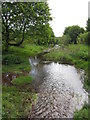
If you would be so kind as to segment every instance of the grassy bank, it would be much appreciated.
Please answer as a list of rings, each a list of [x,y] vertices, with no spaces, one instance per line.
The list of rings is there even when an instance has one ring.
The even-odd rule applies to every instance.
[[[71,45],[67,46],[62,47],[61,45],[59,49],[57,49],[51,50],[51,52],[47,54],[46,53],[43,57],[43,59],[48,60],[49,60],[65,64],[68,64],[75,65],[75,67],[79,68],[77,69],[81,69],[85,70],[85,81],[86,79],[84,86],[87,87],[85,88],[90,90],[90,86],[89,86],[87,77],[88,73],[88,62],[89,58],[88,53],[88,46],[84,45]]]
[[[3,51],[3,55],[2,62],[3,63],[2,70],[3,74],[5,73],[12,72],[16,74],[19,74],[19,77],[13,80],[12,81],[12,85],[8,86],[9,85],[3,85],[2,88],[3,91],[2,96],[2,117],[7,119],[14,118],[27,118],[30,111],[32,107],[35,103],[37,99],[37,94],[31,91],[30,85],[33,80],[34,79],[26,74],[26,75],[21,74],[23,73],[23,71],[27,73],[31,70],[31,67],[29,62],[29,58],[34,56],[41,52],[45,48],[41,46],[31,45],[24,45],[26,46],[18,47],[10,47],[7,53]]]
[[[35,104],[37,98],[37,94],[33,93],[32,93],[26,89],[25,90],[24,92],[23,88],[15,86],[3,86],[2,91],[3,89],[2,100],[2,112],[3,110],[2,115],[2,117],[7,119],[14,118],[27,118],[29,113],[31,109],[33,104]]]
[[[68,45],[70,46],[65,46],[58,48],[60,49],[55,50],[55,49],[53,50],[49,53],[45,55],[44,55],[43,59],[48,60],[55,61],[61,63],[75,65],[75,67],[79,69],[83,69],[85,72],[85,77],[84,86],[87,91],[90,91],[90,82],[88,78],[88,64],[89,60],[88,62],[89,58],[88,53],[88,48],[89,50],[88,46],[84,45]],[[75,114],[74,116],[75,120],[78,120],[80,118],[84,120],[86,118],[88,118],[89,114],[88,116],[88,111],[90,111],[90,106],[88,105],[84,105],[84,107],[79,111],[76,110]]]
[[[41,46],[31,45],[26,45],[22,47],[10,47],[8,51],[8,53],[3,52],[2,62],[3,62],[2,72],[5,73],[5,72],[9,72],[14,71],[12,72],[18,73],[22,71],[23,70],[24,71],[28,71],[26,72],[30,71],[31,67],[29,62],[29,58],[34,56],[39,53],[43,51],[42,50],[45,48]]]
[[[63,48],[61,45],[59,49],[55,49],[53,50],[49,53],[44,56],[45,59],[48,60],[57,61],[61,63],[72,64],[76,65],[77,67],[81,69],[88,70],[88,47],[84,45],[71,45],[67,46],[63,46]]]
[[[80,120],[78,119],[83,120],[89,120],[89,116],[90,106],[86,104],[85,104],[81,110],[80,111],[76,110],[74,114],[74,120]]]

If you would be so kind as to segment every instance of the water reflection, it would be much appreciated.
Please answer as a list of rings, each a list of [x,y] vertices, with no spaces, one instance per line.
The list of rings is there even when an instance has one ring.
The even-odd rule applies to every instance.
[[[37,87],[38,95],[38,101],[35,107],[32,111],[32,114],[29,116],[32,117],[42,118],[46,116],[47,116],[49,119],[51,115],[51,118],[66,117],[73,117],[73,112],[74,114],[75,109],[81,109],[81,108],[85,101],[87,102],[88,100],[88,96],[87,92],[83,89],[83,85],[81,81],[81,75],[74,66],[66,65],[52,62],[48,64],[42,64],[44,63],[36,58],[34,59],[30,59],[30,64],[32,65],[32,69],[30,73],[30,75],[31,75],[35,78],[35,82],[34,82],[36,89]],[[44,104],[45,106],[43,109],[43,107]],[[43,110],[45,108],[44,113]],[[40,114],[37,113],[39,112]]]

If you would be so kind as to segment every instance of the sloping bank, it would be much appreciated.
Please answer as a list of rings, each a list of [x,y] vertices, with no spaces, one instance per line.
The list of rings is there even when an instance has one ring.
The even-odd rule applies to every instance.
[[[89,63],[88,59],[89,61],[88,50],[88,46],[82,45],[71,45],[67,46],[61,47],[63,46],[61,46],[55,49],[53,49],[48,53],[43,55],[42,59],[45,60],[53,61],[65,64],[70,64],[75,66],[76,68],[84,70],[85,73],[84,74],[85,78],[84,76],[84,87],[89,93],[90,89],[90,83],[88,77],[88,61]],[[88,111],[90,111],[90,106],[85,104],[83,108],[79,111],[76,110],[74,118],[75,117],[76,119],[81,118],[83,119],[88,117]]]
[[[29,114],[30,110],[33,106],[35,103],[37,99],[37,95],[34,90],[33,91],[30,87],[30,85],[33,80],[33,78],[29,76],[28,77],[28,72],[30,72],[31,68],[29,61],[29,57],[34,56],[41,52],[45,48],[41,46],[31,45],[26,45],[23,47],[10,47],[8,53],[5,53],[3,50],[3,56],[2,61],[3,65],[2,68],[3,76],[2,80],[3,84],[2,89],[3,93],[2,94],[2,115],[3,119],[18,118],[27,118],[28,114]]]

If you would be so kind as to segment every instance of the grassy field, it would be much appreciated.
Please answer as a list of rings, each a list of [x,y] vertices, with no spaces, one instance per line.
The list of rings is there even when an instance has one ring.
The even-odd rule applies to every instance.
[[[27,118],[30,111],[32,107],[35,103],[37,99],[37,94],[31,91],[30,86],[30,84],[33,80],[33,78],[27,75],[25,76],[22,75],[22,71],[26,72],[28,73],[31,69],[30,63],[29,62],[29,58],[34,56],[39,53],[41,53],[44,48],[45,47],[33,45],[26,45],[23,47],[10,47],[8,53],[3,52],[2,63],[3,63],[2,70],[3,74],[5,73],[12,72],[16,74],[19,74],[19,77],[13,80],[12,81],[12,85],[10,86],[3,85],[2,88],[3,93],[2,94],[2,114],[3,119],[5,118],[9,119],[10,118]]]

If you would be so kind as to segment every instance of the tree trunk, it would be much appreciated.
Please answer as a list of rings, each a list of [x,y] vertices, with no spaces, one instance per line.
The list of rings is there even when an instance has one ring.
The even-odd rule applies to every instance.
[[[18,43],[14,44],[16,43],[9,43],[8,41],[8,45],[13,46],[18,46],[22,44],[24,40],[24,36],[25,28],[26,24],[25,23],[22,35],[22,40]]]
[[[9,43],[8,45],[9,41],[9,35],[8,26],[6,24],[6,42],[5,47],[5,51],[8,52],[8,51]]]

